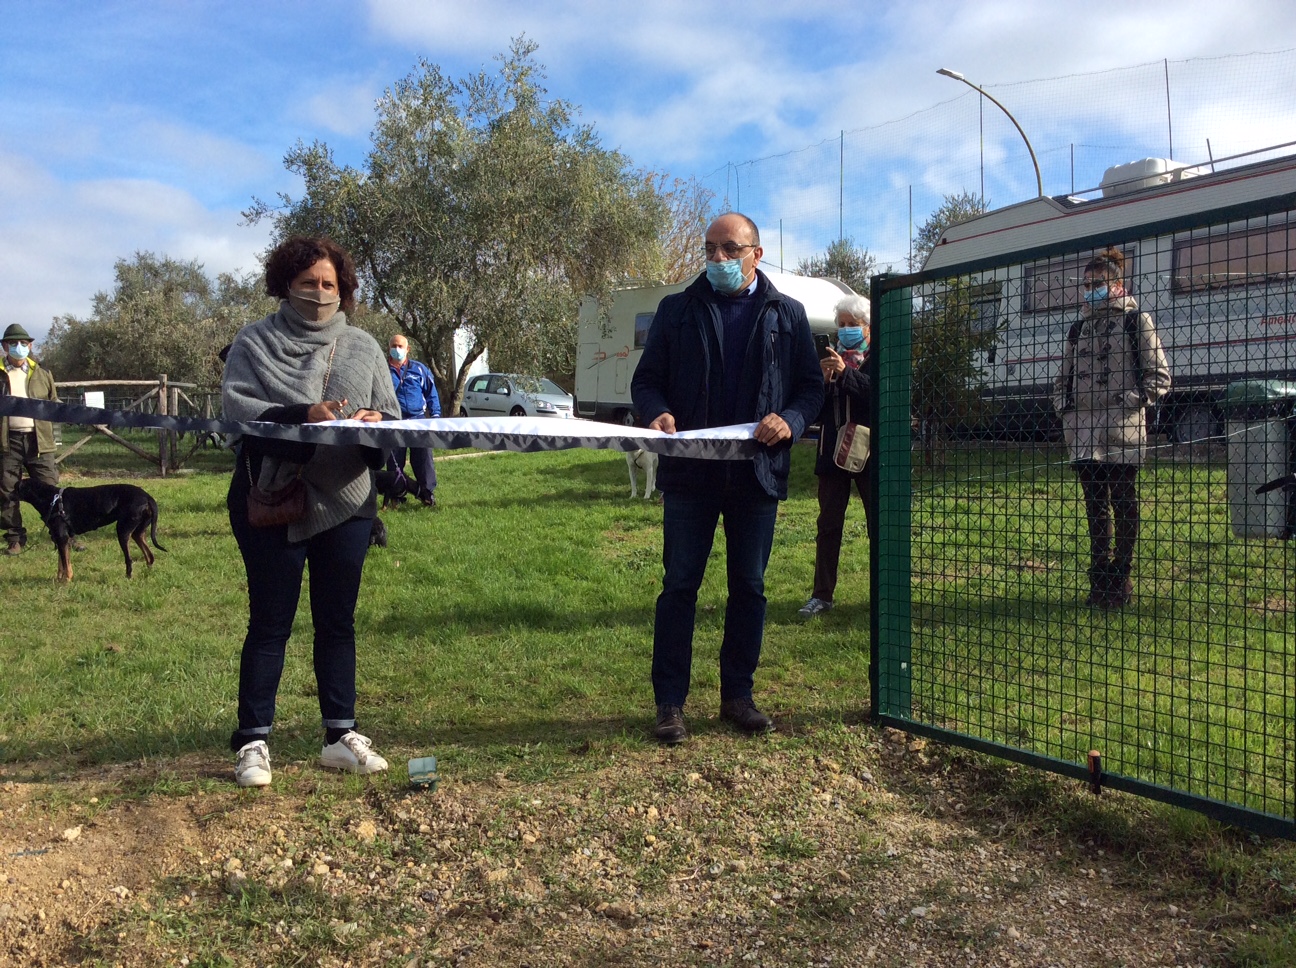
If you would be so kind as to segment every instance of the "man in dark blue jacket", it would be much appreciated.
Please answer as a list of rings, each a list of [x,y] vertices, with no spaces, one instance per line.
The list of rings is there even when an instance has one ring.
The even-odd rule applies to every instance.
[[[408,358],[408,342],[405,336],[397,334],[389,341],[389,370],[403,419],[441,416],[439,397],[432,373],[425,364]],[[417,485],[412,491],[426,506],[435,508],[436,473],[431,448],[409,448],[409,460]],[[387,464],[388,469],[403,474],[406,457],[406,448],[397,448],[391,452]],[[396,503],[386,498],[384,504]]]
[[[634,407],[651,429],[673,432],[755,422],[755,439],[764,445],[754,458],[730,461],[661,456],[657,484],[664,494],[663,589],[656,604],[652,677],[657,709],[655,736],[664,743],[678,743],[686,737],[682,710],[689,690],[696,601],[719,519],[723,516],[728,564],[728,597],[720,656],[721,718],[747,733],[769,732],[774,724],[752,702],[753,679],[760,655],[766,606],[763,576],[771,551],[778,501],[786,498],[791,446],[818,413],[824,397],[823,381],[804,306],[780,293],[757,266],[763,253],[756,225],[744,215],[729,212],[713,221],[705,233],[706,269],[684,292],[666,297],[659,305],[631,385]]]

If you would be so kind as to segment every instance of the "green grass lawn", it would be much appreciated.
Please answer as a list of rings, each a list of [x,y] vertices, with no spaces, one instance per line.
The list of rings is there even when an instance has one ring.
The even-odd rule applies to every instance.
[[[1076,763],[1097,747],[1110,770],[1291,818],[1295,724],[1293,552],[1288,542],[1231,538],[1221,463],[1156,463],[1142,472],[1143,524],[1133,607],[1109,615],[1083,606],[1087,545],[1078,486],[1055,450],[970,447],[951,451],[944,467],[915,472],[913,525],[913,718]],[[387,514],[391,547],[370,552],[358,610],[360,719],[382,748],[400,754],[429,750],[485,765],[534,744],[642,737],[653,711],[649,675],[653,608],[660,581],[661,506],[629,499],[624,458],[617,452],[576,450],[549,454],[488,454],[440,462],[437,513],[412,504]],[[30,552],[0,567],[0,587],[24,631],[0,645],[0,742],[5,760],[99,762],[222,747],[234,723],[238,655],[247,615],[242,566],[223,509],[230,454],[202,449],[181,474],[145,482],[159,500],[165,555],[128,582],[111,529],[89,535],[70,587],[54,584],[54,549],[38,528]],[[808,627],[795,618],[812,582],[816,506],[811,447],[799,445],[767,575],[768,625],[757,689],[760,702],[785,722],[856,719],[868,706],[868,546],[859,503],[849,510],[836,608]],[[300,756],[318,741],[318,711],[309,659],[310,615],[302,606],[280,691],[275,743]],[[713,560],[700,597],[691,714],[715,713],[725,592],[723,560]],[[98,440],[71,459],[67,479],[140,472],[146,464]],[[721,533],[712,558],[724,558]]]
[[[915,719],[1079,764],[1091,748],[1102,752],[1105,770],[1291,818],[1296,817],[1296,554],[1288,541],[1235,537],[1230,531],[1225,463],[1152,461],[1140,474],[1142,521],[1134,579],[1136,600],[1123,611],[1105,612],[1082,604],[1087,590],[1088,538],[1079,486],[1056,450],[972,448],[952,452],[945,467],[915,477],[913,506],[913,691]]]
[[[500,453],[440,462],[437,513],[410,504],[386,515],[391,547],[370,551],[358,610],[359,718],[383,750],[401,755],[436,748],[439,756],[491,762],[519,747],[546,742],[576,744],[616,734],[640,740],[654,710],[649,679],[653,610],[660,583],[661,505],[630,499],[624,457],[613,451],[569,451],[545,455]],[[88,535],[70,587],[54,584],[55,551],[39,529],[26,555],[2,562],[0,587],[13,614],[24,616],[22,635],[8,635],[0,649],[0,732],[4,760],[100,762],[223,747],[234,722],[238,657],[246,621],[245,575],[223,508],[229,455],[202,451],[200,470],[143,482],[160,503],[160,540],[170,550],[128,582],[111,528]],[[783,505],[768,581],[769,618],[758,691],[771,712],[794,719],[858,719],[868,702],[868,569],[862,507],[850,510],[837,609],[811,630],[795,619],[811,585],[816,507],[809,447],[799,447],[792,500]],[[274,743],[290,755],[305,755],[320,737],[310,657],[310,620],[303,598],[280,691]],[[718,657],[725,594],[723,560],[714,560],[700,598],[691,712],[713,714],[718,704]],[[147,468],[125,452],[99,446],[74,456],[65,483],[92,473],[94,483]],[[723,559],[722,535],[712,557]]]

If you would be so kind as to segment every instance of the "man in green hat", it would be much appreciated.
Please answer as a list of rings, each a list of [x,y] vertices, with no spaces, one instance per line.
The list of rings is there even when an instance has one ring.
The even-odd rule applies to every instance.
[[[59,474],[55,458],[55,443],[51,422],[24,417],[0,417],[0,525],[3,529],[7,555],[19,555],[25,546],[27,535],[22,523],[20,504],[15,492],[24,472],[34,479],[57,486]],[[32,337],[20,324],[10,324],[0,339],[0,394],[54,401],[58,400],[53,375],[30,356]]]

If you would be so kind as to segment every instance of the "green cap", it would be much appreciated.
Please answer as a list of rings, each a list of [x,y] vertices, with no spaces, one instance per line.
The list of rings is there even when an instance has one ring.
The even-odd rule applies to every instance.
[[[33,339],[27,331],[19,324],[14,323],[9,325],[6,329],[2,338],[5,341],[23,340],[32,341]]]

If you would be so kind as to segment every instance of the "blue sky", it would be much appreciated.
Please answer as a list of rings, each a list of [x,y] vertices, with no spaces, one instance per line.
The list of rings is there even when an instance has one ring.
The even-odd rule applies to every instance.
[[[577,104],[607,146],[621,149],[637,165],[700,179],[720,192],[733,183],[725,164],[784,155],[745,169],[744,204],[769,231],[781,219],[787,263],[823,247],[844,220],[846,233],[886,256],[904,250],[908,187],[914,185],[920,219],[942,192],[979,187],[983,143],[988,194],[996,206],[1034,195],[1034,177],[1017,135],[1000,116],[978,127],[976,93],[934,73],[939,66],[955,67],[1012,105],[1040,155],[1049,194],[1069,190],[1069,144],[1080,144],[1084,184],[1094,184],[1103,165],[1162,153],[1157,60],[1187,76],[1186,61],[1296,45],[1296,5],[1284,0],[1152,0],[1107,6],[1061,0],[910,1],[900,4],[814,0],[719,5],[676,2],[400,0],[48,2],[0,1],[0,252],[11,284],[0,323],[21,322],[39,336],[56,314],[87,315],[94,292],[111,286],[113,262],[140,249],[202,262],[210,272],[254,268],[268,229],[240,224],[251,198],[298,191],[281,158],[297,139],[327,141],[342,162],[362,163],[376,97],[424,56],[454,78],[485,67],[521,33],[538,43],[551,94]],[[1175,153],[1199,161],[1208,136],[1215,153],[1296,139],[1296,112],[1286,108],[1294,78],[1266,75],[1262,92],[1252,75],[1224,60],[1226,84],[1208,83],[1180,106]],[[838,135],[846,130],[847,210],[839,213]],[[1039,79],[1085,75],[1054,86]]]

